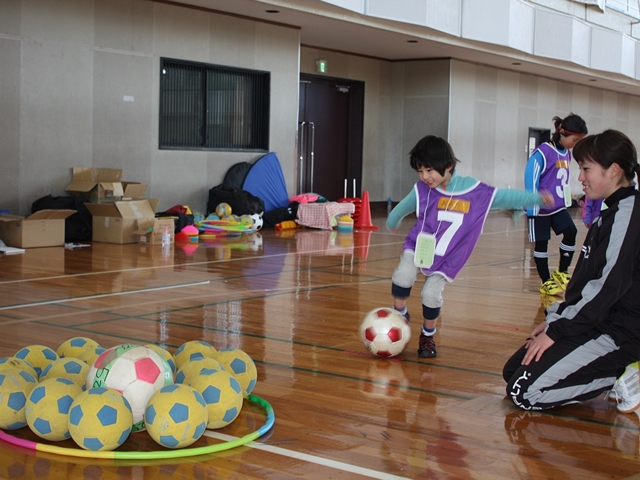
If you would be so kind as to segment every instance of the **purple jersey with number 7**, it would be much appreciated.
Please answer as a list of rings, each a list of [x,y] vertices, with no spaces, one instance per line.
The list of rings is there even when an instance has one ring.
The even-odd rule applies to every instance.
[[[432,267],[420,269],[426,275],[441,273],[448,281],[452,281],[466,263],[472,252],[481,233],[496,192],[495,188],[478,181],[477,183],[466,190],[453,193],[447,192],[439,188],[431,189],[423,182],[417,182],[414,188],[416,192],[417,203],[416,207],[417,221],[407,236],[403,249],[415,251],[416,239],[419,233],[423,232],[436,235],[436,244],[434,261]]]

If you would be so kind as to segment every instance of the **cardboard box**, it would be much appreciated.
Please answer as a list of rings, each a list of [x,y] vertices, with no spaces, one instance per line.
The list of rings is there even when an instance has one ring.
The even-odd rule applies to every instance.
[[[124,193],[121,181],[122,169],[99,168],[87,167],[73,167],[72,182],[65,189],[72,194],[81,196],[93,203],[97,203],[110,202],[121,199]]]
[[[122,200],[142,199],[146,190],[147,185],[142,183],[136,182],[122,182]]]
[[[118,201],[111,203],[86,203],[85,205],[92,215],[93,241],[97,242],[114,243],[121,244],[138,242],[138,236],[135,232],[139,230],[138,223],[141,220],[153,220],[155,217],[155,211],[159,202],[159,199],[140,199],[142,200]]]
[[[78,212],[75,210],[41,210],[27,217],[5,214],[0,215],[0,237],[6,245],[19,248],[27,248],[57,246],[63,246],[65,242],[65,219]]]
[[[150,245],[162,245],[162,237],[166,227],[170,235],[170,243],[173,244],[175,239],[175,221],[173,217],[166,217],[164,218],[144,219],[138,220],[138,229],[135,233],[140,236],[138,238],[138,243]]]

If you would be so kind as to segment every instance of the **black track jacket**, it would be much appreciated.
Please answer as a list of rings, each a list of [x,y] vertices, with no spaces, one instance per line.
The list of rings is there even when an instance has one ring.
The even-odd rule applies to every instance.
[[[601,332],[610,335],[618,346],[631,350],[640,360],[640,193],[633,187],[626,187],[618,190],[604,201],[607,207],[589,229],[572,277],[566,291],[564,302],[553,304],[546,313],[546,333],[553,341],[594,330],[594,335]]]

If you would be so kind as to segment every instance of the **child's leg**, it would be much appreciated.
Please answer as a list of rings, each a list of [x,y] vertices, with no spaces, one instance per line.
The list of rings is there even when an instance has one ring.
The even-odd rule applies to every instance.
[[[617,377],[621,375],[633,356],[619,348],[608,335],[603,334],[591,339],[590,333],[575,337],[566,337],[556,342],[544,352],[539,361],[533,361],[527,366],[520,364],[527,351],[523,345],[506,363],[503,370],[503,376],[507,382],[506,395],[519,407],[525,410],[540,410],[594,398],[612,387]]]
[[[427,276],[421,295],[423,311],[423,324],[419,341],[418,355],[422,358],[432,358],[437,355],[435,341],[433,337],[436,331],[436,327],[437,321],[440,315],[441,307],[443,303],[442,292],[446,283],[446,279],[441,274],[434,274]]]
[[[536,241],[534,249],[534,259],[537,271],[543,283],[551,278],[548,265],[548,241]]]
[[[560,258],[559,263],[559,272],[567,273],[571,263],[575,249],[577,230],[574,224],[573,226],[567,228],[561,232],[563,237],[559,247]]]
[[[406,250],[402,253],[400,261],[392,276],[392,287],[391,292],[394,299],[394,308],[404,315],[407,315],[406,303],[416,279],[418,269],[414,264],[414,252]]]

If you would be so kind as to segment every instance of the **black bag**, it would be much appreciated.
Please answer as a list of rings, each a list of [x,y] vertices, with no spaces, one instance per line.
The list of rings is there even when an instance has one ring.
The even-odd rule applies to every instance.
[[[92,240],[92,215],[85,206],[86,200],[80,197],[70,196],[65,196],[55,197],[48,195],[33,202],[31,210],[31,214],[44,209],[59,210],[69,209],[78,211],[65,219],[65,243],[88,241]]]
[[[263,215],[263,224],[264,228],[274,228],[278,223],[289,220],[294,220],[297,218],[298,202],[291,202],[288,207],[282,207],[274,209],[268,212]]]
[[[226,188],[222,184],[210,189],[209,193],[208,208],[207,214],[214,212],[217,206],[221,203],[225,203],[229,204],[232,210],[232,214],[238,215],[253,214],[260,214],[264,212],[265,208],[263,200],[242,189],[234,188]]]

